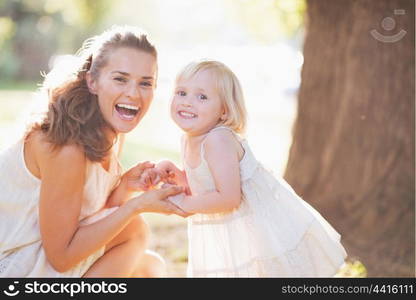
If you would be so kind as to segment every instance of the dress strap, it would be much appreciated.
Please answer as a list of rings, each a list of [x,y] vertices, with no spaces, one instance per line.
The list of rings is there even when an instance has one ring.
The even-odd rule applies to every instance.
[[[226,126],[218,126],[211,129],[204,138],[201,143],[200,150],[200,154],[202,159],[203,158],[205,153],[204,150],[204,146],[206,139],[211,132],[217,131],[221,129],[224,129],[229,130],[241,145],[242,140],[240,136],[232,129]]]

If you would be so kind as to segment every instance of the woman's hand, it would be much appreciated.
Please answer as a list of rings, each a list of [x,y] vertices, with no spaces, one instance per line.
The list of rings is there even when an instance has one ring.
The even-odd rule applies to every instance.
[[[151,178],[154,178],[154,172],[150,173],[149,171],[156,165],[147,161],[146,162],[140,163],[133,167],[123,174],[122,179],[122,183],[128,192],[135,192],[146,191],[151,180]]]
[[[151,212],[158,213],[162,213],[167,215],[174,214],[184,217],[191,215],[184,211],[174,204],[167,200],[168,197],[176,195],[184,192],[184,188],[179,186],[175,186],[170,186],[145,192],[141,195],[133,198],[129,200],[126,204],[131,206],[135,213]]]
[[[155,165],[149,162],[144,162],[136,165],[123,174],[120,183],[117,187],[111,194],[108,199],[106,205],[108,207],[120,206],[124,203],[131,197],[134,192],[146,191],[147,189],[146,183],[141,176],[148,170],[152,170]]]

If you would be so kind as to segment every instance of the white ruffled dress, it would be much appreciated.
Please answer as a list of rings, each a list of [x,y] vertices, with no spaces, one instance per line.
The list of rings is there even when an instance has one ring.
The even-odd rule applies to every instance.
[[[256,160],[246,140],[242,140],[238,135],[234,134],[246,152],[240,162],[240,168],[242,199],[240,206],[230,213],[196,214],[188,218],[188,277],[329,277],[335,275],[344,262],[347,254],[340,242],[340,236],[320,214],[296,194],[286,181],[276,178]],[[186,165],[186,159],[183,160],[189,186],[193,195],[201,194],[215,189],[214,181],[204,156],[204,147],[202,142],[201,147],[201,162],[198,167],[192,168]],[[226,129],[231,130],[226,127],[218,127],[214,130]]]

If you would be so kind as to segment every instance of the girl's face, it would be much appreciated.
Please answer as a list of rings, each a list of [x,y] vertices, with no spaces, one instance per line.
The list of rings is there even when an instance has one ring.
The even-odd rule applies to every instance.
[[[153,99],[156,76],[157,63],[155,57],[150,54],[136,49],[128,48],[119,48],[114,50],[108,55],[106,64],[99,72],[98,78],[93,79],[90,73],[87,73],[87,81],[90,91],[98,96],[98,101],[101,112],[106,122],[118,133],[125,133],[130,131],[135,128],[147,111]]]
[[[186,80],[181,80],[176,84],[175,91],[171,104],[171,116],[177,125],[189,135],[195,136],[207,133],[211,129],[216,126],[223,117],[225,117],[225,110],[219,95],[215,88],[215,84],[211,72],[208,70],[203,70]]]

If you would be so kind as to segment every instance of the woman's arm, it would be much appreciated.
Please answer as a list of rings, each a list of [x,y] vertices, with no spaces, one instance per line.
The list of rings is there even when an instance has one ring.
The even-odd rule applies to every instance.
[[[241,201],[240,173],[239,164],[239,155],[234,136],[227,130],[219,130],[211,133],[207,136],[205,143],[205,158],[209,166],[212,175],[214,179],[216,189],[204,194],[188,196],[182,197],[180,200],[173,202],[185,211],[191,213],[211,213],[228,212],[238,207]]]
[[[39,143],[36,158],[40,169],[41,177],[41,185],[39,209],[39,221],[42,240],[46,255],[52,266],[59,272],[67,271],[112,240],[138,213],[149,211],[182,214],[172,206],[167,206],[167,202],[162,200],[171,194],[176,194],[182,190],[175,188],[151,191],[133,199],[125,203],[113,213],[97,222],[84,226],[79,226],[79,218],[82,205],[85,180],[86,160],[82,149],[76,146],[70,145],[64,146],[51,154],[50,149],[46,149],[45,143]]]

